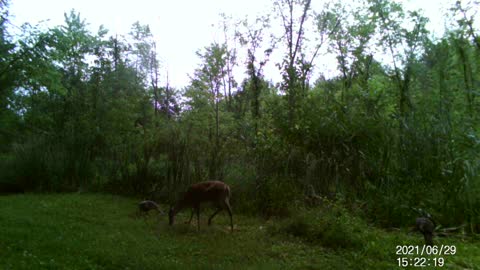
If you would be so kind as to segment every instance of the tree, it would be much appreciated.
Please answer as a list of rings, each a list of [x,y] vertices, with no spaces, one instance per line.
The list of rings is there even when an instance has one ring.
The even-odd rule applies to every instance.
[[[427,31],[425,26],[428,20],[415,11],[409,12],[407,19],[402,8],[399,4],[385,0],[370,0],[370,10],[378,24],[378,30],[381,36],[378,44],[383,48],[384,52],[388,52],[393,65],[392,76],[396,84],[399,91],[399,103],[398,107],[401,122],[400,126],[403,127],[413,104],[410,99],[410,86],[413,74],[413,66],[419,55],[423,49],[423,45],[426,40]],[[412,27],[409,28],[403,27],[406,18]]]
[[[294,126],[296,119],[295,113],[300,103],[301,99],[305,96],[308,86],[305,76],[301,76],[303,70],[308,72],[311,68],[305,60],[305,55],[303,52],[303,47],[305,39],[305,23],[309,16],[311,0],[281,0],[274,3],[277,12],[280,17],[283,28],[283,37],[286,43],[286,54],[281,65],[283,81],[282,87],[286,94],[288,101],[288,119],[290,126]],[[299,12],[297,8],[301,10]]]
[[[462,5],[462,1],[456,1],[453,7],[450,9],[451,13],[450,15],[452,20],[456,21],[456,30],[450,31],[451,39],[457,49],[459,58],[458,61],[463,73],[464,92],[467,105],[466,108],[468,115],[473,116],[475,105],[475,96],[476,96],[474,88],[478,80],[474,74],[476,64],[475,61],[480,56],[480,36],[474,28],[475,20],[474,20],[478,11],[478,3],[474,1],[468,1],[465,5]],[[476,49],[472,45],[476,45]]]
[[[154,39],[149,26],[147,25],[142,25],[137,21],[132,25],[132,29],[130,35],[133,39],[134,47],[132,52],[135,59],[133,61],[136,69],[139,76],[138,80],[146,85],[150,85],[151,90],[153,94],[155,116],[158,115],[161,104],[161,96],[159,82],[159,62],[156,47],[156,43]],[[167,109],[166,114],[169,118],[169,112]],[[167,86],[167,90],[169,90]]]
[[[352,87],[354,79],[358,78],[364,91],[368,93],[368,81],[370,77],[370,69],[373,51],[368,49],[375,31],[375,27],[374,22],[369,19],[366,6],[361,4],[355,7],[338,2],[317,16],[318,26],[320,33],[326,33],[329,39],[330,50],[337,54],[337,60],[343,83],[341,94],[341,101],[345,102],[345,91],[347,91]]]
[[[226,58],[227,52],[225,46],[214,43],[208,47],[207,46],[203,52],[197,52],[197,55],[201,58],[203,62],[202,66],[195,71],[194,77],[192,80],[192,86],[194,91],[198,91],[207,97],[208,106],[213,110],[214,125],[209,124],[208,126],[213,147],[211,151],[211,157],[209,167],[209,175],[211,179],[218,179],[218,171],[220,159],[219,154],[221,149],[220,140],[220,113],[221,115],[220,105],[223,97],[220,91],[224,83],[224,78],[226,75]]]
[[[0,126],[0,153],[7,150],[14,137],[16,126],[19,120],[14,111],[11,111],[14,107],[12,103],[12,98],[15,81],[15,79],[18,75],[14,66],[20,56],[15,54],[13,50],[15,46],[10,39],[6,26],[8,22],[8,1],[4,0],[0,0],[0,122],[5,123]]]
[[[257,17],[254,23],[249,23],[247,19],[242,22],[243,30],[236,33],[242,46],[246,47],[247,51],[246,70],[248,77],[244,83],[244,90],[246,93],[247,100],[250,104],[251,111],[254,123],[254,142],[256,142],[256,138],[258,131],[258,122],[261,116],[261,111],[260,98],[262,91],[267,86],[264,79],[263,70],[268,61],[273,49],[265,44],[265,33],[270,27],[269,17]],[[263,53],[258,51],[264,49]]]
[[[225,75],[223,79],[224,96],[227,103],[227,110],[231,112],[232,100],[232,90],[237,87],[237,83],[233,75],[233,71],[237,65],[237,50],[236,45],[237,39],[236,35],[238,23],[232,23],[232,18],[227,16],[223,13],[220,15],[222,19],[221,25],[224,35],[224,41],[223,45],[225,48]],[[233,35],[233,39],[229,37],[230,34]],[[230,43],[233,42],[233,45]]]

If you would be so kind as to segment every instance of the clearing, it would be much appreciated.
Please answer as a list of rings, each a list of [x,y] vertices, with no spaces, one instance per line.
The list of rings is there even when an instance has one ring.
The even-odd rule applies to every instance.
[[[138,201],[130,198],[100,194],[23,194],[19,195],[0,196],[0,269],[161,269],[400,269],[397,259],[403,256],[396,254],[396,245],[419,245],[424,243],[421,234],[409,234],[405,231],[388,232],[366,225],[363,230],[369,234],[358,233],[361,245],[354,248],[333,248],[318,242],[314,243],[288,233],[283,233],[283,226],[288,220],[266,221],[262,219],[239,215],[234,213],[235,232],[230,234],[227,216],[223,211],[214,219],[211,228],[206,225],[207,216],[212,210],[201,211],[201,230],[197,233],[195,217],[191,226],[184,224],[190,213],[188,209],[177,215],[175,227],[168,226],[167,215],[157,220],[152,214],[147,220],[132,218]],[[456,255],[443,256],[445,263],[444,269],[480,269],[480,246],[467,237],[438,238],[436,245],[456,245]],[[162,210],[167,211],[166,206],[162,204]]]

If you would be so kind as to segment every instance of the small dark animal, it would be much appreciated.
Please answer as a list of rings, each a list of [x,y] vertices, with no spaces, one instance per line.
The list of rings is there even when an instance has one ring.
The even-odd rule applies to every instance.
[[[416,229],[421,232],[424,236],[425,241],[426,245],[433,245],[433,233],[435,229],[435,223],[428,217],[418,217],[420,218],[416,218]]]
[[[142,216],[147,216],[150,210],[156,210],[159,214],[163,214],[163,213],[160,209],[159,205],[153,201],[147,200],[143,201],[138,204],[138,211],[137,216],[144,215]]]
[[[223,209],[227,211],[230,217],[231,229],[233,233],[233,223],[231,207],[229,201],[231,194],[230,187],[226,184],[220,181],[205,181],[190,186],[187,191],[175,206],[171,207],[169,214],[169,224],[173,226],[175,215],[184,208],[191,208],[197,213],[197,223],[198,231],[200,228],[200,203],[211,202],[218,209],[208,218],[208,225],[211,225],[212,218],[216,215]],[[192,213],[189,223],[191,222],[193,215],[193,210]]]

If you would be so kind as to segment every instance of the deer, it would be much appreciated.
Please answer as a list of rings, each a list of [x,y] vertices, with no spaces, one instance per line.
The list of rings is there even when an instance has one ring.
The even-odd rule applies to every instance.
[[[218,209],[208,218],[208,225],[210,226],[214,217],[222,210],[226,210],[230,217],[231,232],[233,232],[233,223],[232,212],[230,204],[231,191],[228,185],[220,181],[206,181],[193,184],[191,185],[176,204],[170,208],[169,215],[169,224],[170,226],[174,224],[175,215],[185,208],[192,208],[190,219],[187,224],[190,224],[193,217],[194,212],[196,212],[197,220],[197,230],[200,231],[200,204],[210,202]]]

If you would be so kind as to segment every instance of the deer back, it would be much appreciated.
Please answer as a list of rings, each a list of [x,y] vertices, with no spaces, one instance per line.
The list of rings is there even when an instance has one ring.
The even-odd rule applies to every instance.
[[[197,205],[203,202],[213,202],[215,203],[224,201],[228,197],[230,196],[230,189],[228,185],[222,182],[218,181],[207,181],[191,185],[188,189],[183,199],[183,203],[193,206]]]

